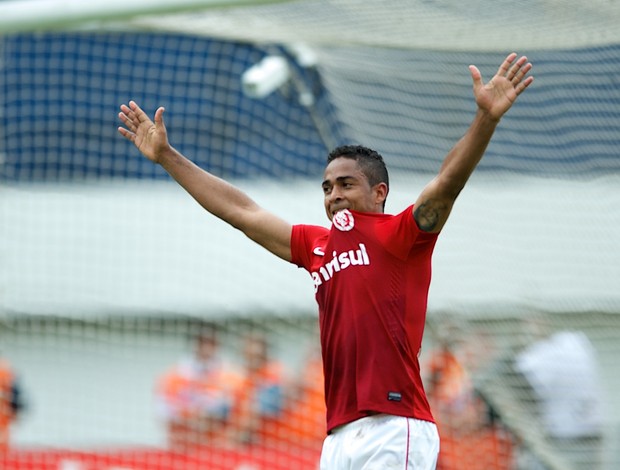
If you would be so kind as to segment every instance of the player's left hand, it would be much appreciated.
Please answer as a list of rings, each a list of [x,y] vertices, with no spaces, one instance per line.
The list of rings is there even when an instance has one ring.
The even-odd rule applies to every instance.
[[[480,71],[476,66],[470,64],[469,68],[473,82],[473,89],[475,98],[479,109],[484,112],[493,120],[499,120],[510,108],[516,99],[535,79],[531,76],[527,76],[528,72],[532,69],[532,65],[524,55],[514,62],[518,55],[514,52],[509,54],[500,66],[494,77],[487,84],[483,83]]]

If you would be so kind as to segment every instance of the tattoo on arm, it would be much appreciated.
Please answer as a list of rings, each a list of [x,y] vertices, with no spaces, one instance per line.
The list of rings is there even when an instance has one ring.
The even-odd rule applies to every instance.
[[[446,209],[445,205],[438,202],[439,201],[428,200],[416,207],[414,211],[414,217],[419,227],[422,231],[429,232],[433,231],[437,226],[440,220],[443,210]]]

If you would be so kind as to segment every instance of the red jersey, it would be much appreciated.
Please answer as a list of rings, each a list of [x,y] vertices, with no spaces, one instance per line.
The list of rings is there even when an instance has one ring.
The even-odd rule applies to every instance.
[[[294,225],[292,232],[292,262],[310,272],[314,283],[319,312],[327,410],[327,431],[373,413],[383,413],[434,421],[423,387],[418,358],[423,334],[431,275],[431,258],[437,235],[421,231],[414,220],[411,206],[400,214],[392,215],[344,210],[335,215],[331,229],[309,225]]]

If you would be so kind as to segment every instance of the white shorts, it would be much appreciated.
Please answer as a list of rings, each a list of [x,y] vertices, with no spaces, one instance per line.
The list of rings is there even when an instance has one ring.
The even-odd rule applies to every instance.
[[[435,470],[439,451],[439,437],[436,425],[431,422],[391,415],[380,414],[359,419],[338,428],[325,438],[321,455],[320,470],[383,470],[387,469],[406,470]]]

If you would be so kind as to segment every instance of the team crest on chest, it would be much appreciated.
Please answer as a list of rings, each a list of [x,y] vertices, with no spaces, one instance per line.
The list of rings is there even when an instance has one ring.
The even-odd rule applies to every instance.
[[[333,224],[338,230],[343,231],[350,231],[354,226],[354,217],[348,209],[343,209],[335,214],[333,218]]]

